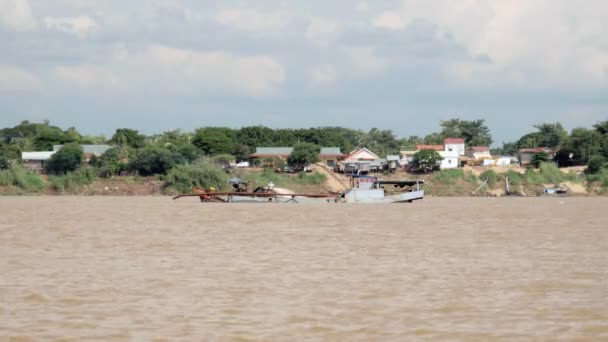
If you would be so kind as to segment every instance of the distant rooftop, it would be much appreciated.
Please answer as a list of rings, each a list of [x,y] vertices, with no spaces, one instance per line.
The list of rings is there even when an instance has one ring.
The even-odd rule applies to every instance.
[[[293,149],[293,147],[256,147],[256,152],[251,156],[256,157],[265,156],[263,157],[272,156],[288,156],[292,153]]]
[[[52,155],[56,153],[56,151],[36,151],[34,152],[22,152],[21,157],[22,160],[45,161],[50,159]]]
[[[322,149],[321,147],[320,155],[325,156],[343,156],[343,154],[340,149],[339,147],[323,147]]]
[[[100,145],[88,145],[84,144],[86,145],[79,145],[83,150],[84,155],[85,154],[90,154],[94,155],[99,156],[103,155],[106,151],[114,147],[115,146],[99,144]],[[57,151],[61,149],[64,145],[53,145],[53,151]]]

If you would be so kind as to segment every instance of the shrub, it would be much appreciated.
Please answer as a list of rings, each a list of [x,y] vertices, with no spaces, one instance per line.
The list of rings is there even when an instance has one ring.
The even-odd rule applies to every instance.
[[[28,192],[39,192],[43,190],[46,186],[43,179],[38,174],[28,171],[24,169],[20,166],[13,166],[10,170],[13,182],[13,186],[14,185]]]
[[[597,155],[590,158],[587,168],[584,173],[590,174],[594,174],[599,173],[604,169],[606,168],[606,159],[602,156]]]
[[[422,150],[415,153],[413,157],[413,164],[415,169],[421,170],[426,172],[431,171],[439,170],[441,161],[443,158],[437,151],[433,150]]]
[[[58,191],[63,192],[72,192],[77,190],[81,188],[86,185],[91,184],[95,180],[96,176],[95,170],[92,167],[86,166],[72,172],[61,175],[55,176],[50,176],[49,179],[52,187]]]
[[[499,175],[493,170],[489,169],[480,174],[480,179],[484,182],[487,178],[487,183],[490,188],[493,188],[496,184],[499,179]]]
[[[506,177],[508,177],[509,183],[511,187],[512,191],[514,187],[519,187],[522,183],[522,175],[519,173],[513,170],[508,170],[506,174]]]
[[[179,165],[169,171],[166,177],[165,190],[169,192],[175,191],[186,193],[190,193],[193,187],[199,187],[206,188],[213,187],[219,190],[227,189],[228,183],[228,176],[224,170],[217,164],[207,159],[190,164],[184,165]]]
[[[75,143],[65,145],[51,157],[51,159],[47,162],[45,167],[48,173],[58,175],[73,171],[77,169],[82,164],[83,160],[83,154],[82,149],[79,145]]]
[[[603,168],[598,173],[587,175],[587,180],[590,182],[596,182],[600,183],[603,187],[608,187],[608,168]]]
[[[14,179],[10,170],[0,170],[0,186],[9,186],[14,185]]]
[[[173,166],[177,164],[174,154],[166,148],[154,146],[142,148],[137,150],[134,157],[129,164],[129,168],[143,176],[148,176],[156,174],[164,174],[170,170]]]
[[[561,171],[554,163],[542,163],[540,166],[540,172],[542,176],[543,181],[545,184],[550,183],[558,184],[566,179],[566,174]]]

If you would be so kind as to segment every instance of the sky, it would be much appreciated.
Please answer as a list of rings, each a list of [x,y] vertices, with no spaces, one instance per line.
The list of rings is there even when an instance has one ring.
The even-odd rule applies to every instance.
[[[116,128],[129,127],[150,135],[172,129],[192,130],[203,126],[239,127],[257,124],[277,128],[339,126],[367,130],[373,127],[392,130],[397,136],[424,135],[439,130],[439,121],[452,118],[485,119],[497,144],[515,139],[534,130],[532,124],[560,121],[566,128],[587,127],[608,118],[608,0],[587,0],[583,3],[569,0],[358,0],[256,1],[164,0],[0,0],[0,127],[10,127],[24,120],[39,122],[46,119],[63,128],[73,126],[83,133],[111,135]]]

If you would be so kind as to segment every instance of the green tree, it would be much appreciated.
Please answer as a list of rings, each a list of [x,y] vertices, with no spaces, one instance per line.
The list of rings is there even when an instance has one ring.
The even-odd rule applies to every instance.
[[[606,158],[608,159],[608,120],[602,122],[600,122],[594,125],[595,130],[599,133],[601,137],[602,155]]]
[[[82,164],[83,160],[83,153],[82,149],[78,144],[74,143],[70,143],[65,145],[58,151],[54,154],[52,156],[45,166],[46,169],[49,174],[60,175],[70,172],[74,171],[79,168]]]
[[[149,146],[136,150],[134,158],[129,161],[129,168],[134,171],[143,176],[147,176],[157,174],[164,174],[177,164],[174,154],[169,150],[165,148],[157,146]]]
[[[559,147],[563,140],[567,138],[568,134],[567,132],[559,122],[554,123],[544,123],[538,124],[534,126],[538,131],[538,138],[537,147],[548,147],[552,149]]]
[[[442,128],[440,135],[444,138],[465,138],[465,144],[469,146],[488,146],[492,144],[493,140],[489,129],[485,124],[485,120],[482,119],[478,120],[463,120],[456,118],[444,121],[441,121],[440,125]]]
[[[432,171],[439,170],[442,159],[441,155],[437,151],[433,150],[420,150],[414,154],[413,158],[413,162],[414,168],[421,171],[428,172]]]
[[[369,149],[380,156],[385,156],[389,154],[397,154],[399,151],[400,144],[391,130],[383,130],[376,128],[372,128],[368,133],[362,136],[359,142],[359,146],[367,147]]]
[[[592,157],[598,155],[602,155],[602,136],[597,131],[584,128],[576,128],[571,131],[570,137],[562,140],[562,149],[572,152],[573,158],[573,162],[577,165],[584,165],[588,164]]]
[[[400,146],[400,150],[414,150],[416,149],[416,145],[422,144],[424,143],[424,139],[417,136],[410,136],[410,137],[399,140]]]
[[[126,169],[126,163],[122,163],[121,152],[118,148],[111,148],[104,153],[99,159],[99,167],[101,176],[107,178],[120,174],[120,172]]]
[[[4,169],[8,169],[10,165],[9,161],[5,154],[4,150],[0,148],[0,170]]]
[[[212,156],[220,154],[234,154],[235,149],[236,149],[235,134],[233,130],[229,128],[219,127],[208,127],[197,129],[193,138],[192,143],[201,150],[204,154]]]
[[[597,174],[601,172],[605,167],[606,169],[606,159],[602,156],[596,155],[590,158],[586,171],[585,169],[585,173],[590,174]]]
[[[33,144],[35,149],[39,151],[53,151],[53,145],[59,145],[63,143],[65,139],[64,133],[61,129],[57,127],[45,124],[37,127],[36,133],[33,140]]]
[[[136,130],[125,128],[117,129],[115,133],[110,140],[110,143],[115,144],[121,147],[141,148],[145,146],[145,139],[147,138]]]
[[[288,163],[294,165],[298,169],[303,169],[304,165],[315,163],[319,160],[320,146],[308,143],[301,143],[296,145],[295,145],[293,150],[288,159]]]

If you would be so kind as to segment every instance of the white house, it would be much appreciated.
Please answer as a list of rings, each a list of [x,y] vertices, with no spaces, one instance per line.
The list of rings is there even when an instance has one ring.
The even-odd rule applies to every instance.
[[[24,168],[31,171],[38,172],[42,172],[44,168],[44,163],[49,160],[56,151],[38,151],[34,152],[22,152],[21,156],[23,163]]]
[[[440,164],[440,168],[443,169],[457,168],[459,165],[459,150],[455,146],[441,145],[416,145],[417,151],[424,150],[434,150],[438,152],[443,159]]]
[[[444,139],[444,151],[447,152],[456,152],[458,156],[464,156],[465,154],[465,140],[462,138],[448,138]]]
[[[474,160],[487,159],[491,159],[492,157],[490,153],[490,148],[487,146],[476,146],[469,148],[467,151],[467,156],[476,159]]]

